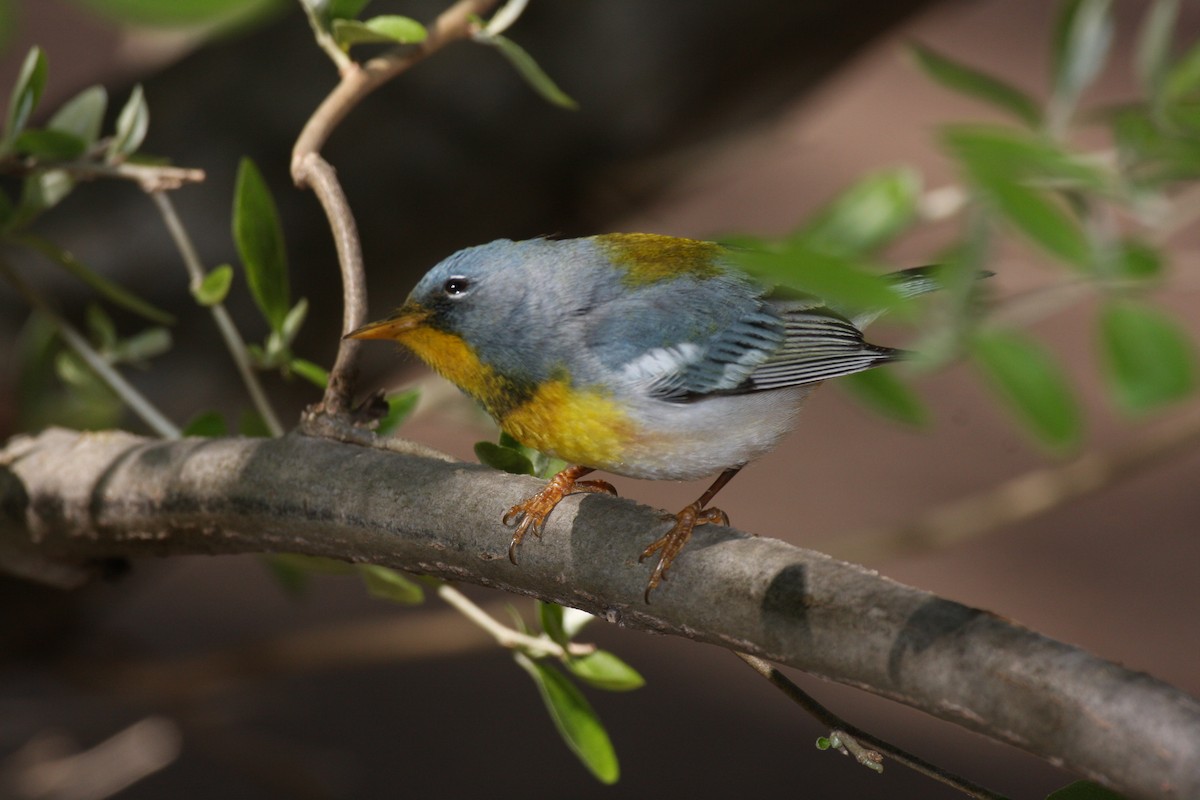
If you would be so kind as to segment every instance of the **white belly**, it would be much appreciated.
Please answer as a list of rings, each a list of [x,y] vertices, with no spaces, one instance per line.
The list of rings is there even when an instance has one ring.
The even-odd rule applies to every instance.
[[[687,403],[670,403],[647,398],[638,400],[627,410],[643,434],[618,463],[589,465],[616,474],[645,479],[693,480],[715,474],[727,468],[747,463],[771,451],[794,425],[799,410],[816,385],[807,385],[738,395],[713,396]]]

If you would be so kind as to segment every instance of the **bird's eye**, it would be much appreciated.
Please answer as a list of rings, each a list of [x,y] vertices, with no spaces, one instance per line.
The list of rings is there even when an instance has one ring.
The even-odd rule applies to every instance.
[[[470,282],[467,278],[460,276],[454,276],[446,280],[443,286],[443,290],[446,295],[453,298],[461,297],[467,293],[470,287]]]

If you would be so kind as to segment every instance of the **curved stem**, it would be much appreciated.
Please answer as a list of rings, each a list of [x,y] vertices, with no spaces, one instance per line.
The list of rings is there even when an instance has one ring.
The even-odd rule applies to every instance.
[[[243,340],[232,319],[221,302],[209,306],[212,315],[254,405],[273,436],[281,436],[284,431],[258,379]],[[160,191],[153,191],[148,194],[162,215],[165,224],[180,253],[189,276],[191,290],[195,290],[204,278],[204,269],[199,256],[168,195]]]

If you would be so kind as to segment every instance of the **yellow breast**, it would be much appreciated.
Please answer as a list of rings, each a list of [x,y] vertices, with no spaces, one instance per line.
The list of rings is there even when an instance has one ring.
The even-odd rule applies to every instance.
[[[598,391],[572,389],[565,380],[553,380],[539,386],[530,399],[498,419],[502,428],[522,443],[570,462],[610,470],[619,470],[636,438],[635,426],[607,394]]]

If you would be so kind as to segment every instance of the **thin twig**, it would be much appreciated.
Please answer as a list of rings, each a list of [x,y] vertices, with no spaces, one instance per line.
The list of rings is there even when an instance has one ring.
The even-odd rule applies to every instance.
[[[839,536],[827,548],[831,555],[859,562],[876,561],[942,548],[981,536],[998,528],[1026,520],[1090,493],[1100,490],[1200,444],[1200,407],[1194,407],[1189,413],[1162,423],[1138,435],[1129,443],[1108,453],[1090,452],[1066,464],[1036,469],[975,494],[935,507],[904,524]]]
[[[863,742],[870,748],[918,772],[950,786],[971,797],[983,800],[1004,800],[1004,796],[990,791],[956,775],[952,774],[850,724],[818,702],[767,661],[752,655],[734,651],[735,655],[778,689],[831,732],[843,734],[841,744],[857,751]],[[856,759],[874,761],[873,756],[866,752],[855,752]],[[845,735],[849,735],[855,742],[846,741]]]
[[[442,582],[437,589],[438,596],[458,611],[471,622],[492,636],[498,644],[508,649],[520,650],[534,656],[548,656],[562,658],[568,655],[568,650],[556,642],[544,636],[532,636],[499,623],[489,614],[452,585]],[[583,646],[579,653],[572,652],[569,654],[581,654],[593,650],[588,646]]]
[[[199,183],[205,180],[205,172],[201,169],[154,165],[148,165],[125,162],[113,164],[90,162],[72,162],[56,166],[77,177],[86,178],[102,177],[117,178],[136,182],[144,191],[151,193],[177,189],[188,183]]]
[[[168,439],[177,439],[181,437],[181,430],[164,416],[149,400],[130,384],[92,347],[90,343],[51,307],[48,302],[7,263],[0,260],[0,273],[26,302],[49,319],[65,342],[118,397],[158,435]]]
[[[301,132],[293,149],[292,174],[297,187],[310,187],[317,195],[330,221],[343,278],[344,302],[344,330],[349,331],[365,322],[366,308],[365,280],[360,243],[353,217],[332,167],[320,155],[320,150],[341,121],[360,101],[377,88],[452,42],[469,37],[474,24],[472,20],[496,4],[497,0],[460,0],[440,15],[429,28],[426,40],[416,47],[397,48],[362,65],[352,62],[340,64],[341,80],[314,112]],[[327,413],[338,414],[348,410],[359,343],[353,340],[342,340],[320,409]]]
[[[244,342],[233,321],[223,304],[218,302],[208,307],[255,407],[273,436],[281,436],[284,431],[257,377]],[[189,235],[168,195],[161,191],[150,191],[149,196],[158,209],[169,232],[182,258],[190,280],[190,288],[194,293],[203,281],[205,274],[204,267]]]

